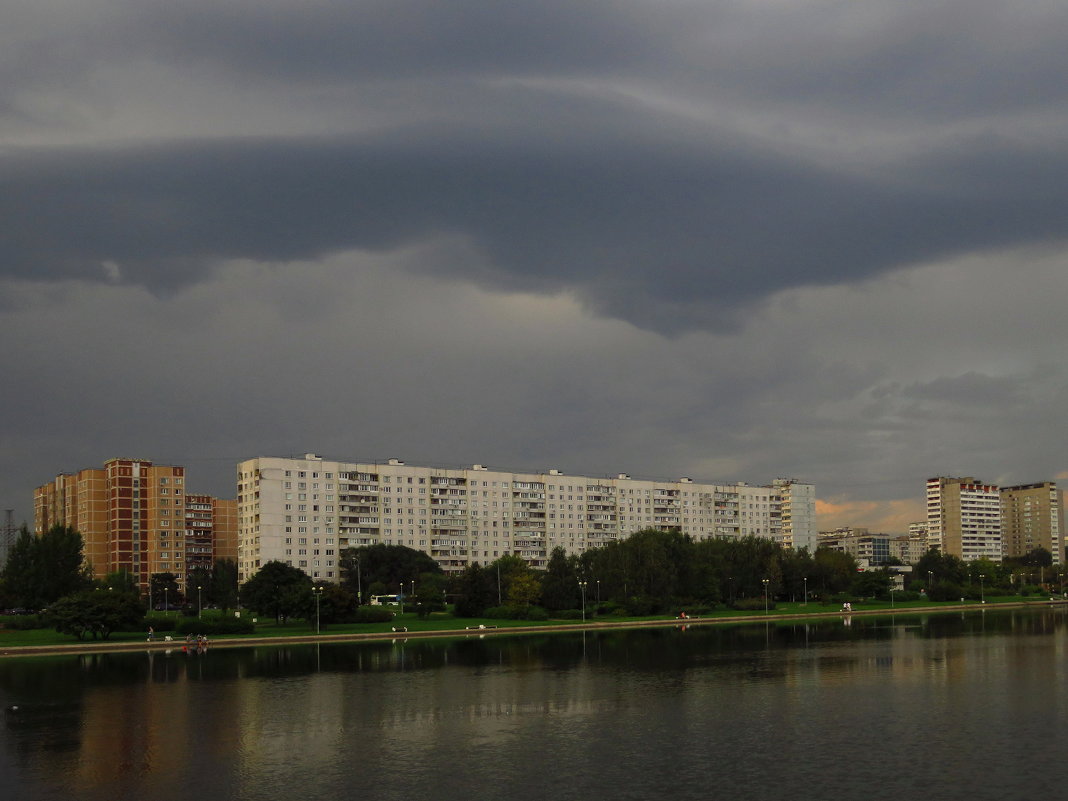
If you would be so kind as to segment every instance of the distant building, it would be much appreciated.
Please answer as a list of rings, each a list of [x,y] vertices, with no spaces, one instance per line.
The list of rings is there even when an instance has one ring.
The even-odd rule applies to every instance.
[[[131,573],[143,591],[147,591],[151,574],[173,572],[184,589],[188,569],[200,565],[210,565],[215,558],[236,558],[236,501],[186,494],[185,467],[157,465],[145,460],[116,458],[106,461],[103,468],[91,468],[57,475],[54,480],[37,488],[34,494],[34,529],[38,536],[56,523],[77,529],[84,539],[84,558],[96,578],[104,578],[108,573],[124,570]]]
[[[1036,548],[1043,548],[1051,553],[1055,564],[1061,563],[1063,554],[1061,531],[1061,512],[1064,497],[1054,481],[1000,488],[1003,552],[1006,557],[1023,556]]]
[[[954,478],[948,477],[929,478],[926,487],[928,534],[928,544],[943,552],[967,561],[984,558],[1000,561],[1002,556],[1001,503],[999,487],[978,481],[971,477]]]
[[[815,515],[815,486],[795,480],[779,478],[772,482],[772,489],[778,492],[778,510],[781,517],[780,535],[779,540],[786,547],[798,550],[806,549],[811,553],[816,550],[818,537]]]
[[[865,527],[843,527],[837,529],[819,532],[819,547],[844,552],[853,556],[863,569],[885,566],[888,561],[896,560],[905,564],[912,564],[924,555],[925,550],[925,542],[906,535],[873,534]]]
[[[961,478],[936,477],[927,480],[927,545],[969,562],[980,557],[1000,561],[1003,557],[1021,556],[1038,547],[1048,550],[1057,565],[1063,561],[1061,527],[1062,494],[1054,481],[1049,481],[1002,488],[980,482],[971,477]]]
[[[247,579],[269,560],[280,560],[303,570],[314,578],[337,581],[341,549],[380,544],[402,545],[425,552],[447,571],[458,571],[473,563],[487,563],[505,555],[519,556],[532,566],[543,569],[554,547],[574,554],[615,541],[645,527],[678,532],[700,539],[754,536],[783,541],[790,547],[815,547],[814,487],[783,478],[771,486],[697,483],[687,477],[674,481],[638,480],[624,474],[611,478],[564,474],[558,470],[529,473],[497,471],[478,465],[468,468],[441,468],[408,465],[396,458],[382,463],[330,461],[310,453],[301,458],[257,457],[238,464],[239,576]]]

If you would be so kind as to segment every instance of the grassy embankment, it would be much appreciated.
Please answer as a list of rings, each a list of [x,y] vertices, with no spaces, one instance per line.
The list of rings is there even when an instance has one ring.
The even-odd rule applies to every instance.
[[[413,613],[404,613],[388,623],[364,624],[333,624],[321,627],[321,635],[356,634],[391,634],[394,627],[406,627],[409,632],[454,631],[483,626],[498,629],[553,625],[578,625],[583,621],[576,619],[551,619],[547,621],[507,620],[477,618],[457,618],[448,613],[436,613],[427,619],[420,619]],[[58,633],[51,629],[17,630],[3,628],[4,617],[0,617],[0,648],[31,646],[60,646],[80,643],[76,638]],[[211,636],[214,641],[266,638],[316,636],[315,622],[299,619],[280,624],[273,620],[257,622],[254,634]],[[948,611],[961,606],[959,601],[947,602],[913,601],[896,603],[869,601],[862,603],[854,603],[855,613],[878,611],[907,612],[911,609],[944,609]],[[768,610],[770,615],[802,618],[813,615],[840,612],[840,604],[781,602]],[[760,618],[764,616],[764,609],[742,611],[731,609],[719,609],[701,616],[701,620]],[[634,623],[673,620],[674,616],[624,617],[614,616],[587,617],[587,623]],[[129,632],[114,632],[106,642],[116,643],[145,641],[146,634],[142,631]],[[987,597],[987,605],[1043,601],[1042,597]],[[205,610],[205,618],[219,617],[220,612]],[[91,644],[93,640],[83,640],[82,644]],[[166,632],[159,632],[156,637],[161,638]]]

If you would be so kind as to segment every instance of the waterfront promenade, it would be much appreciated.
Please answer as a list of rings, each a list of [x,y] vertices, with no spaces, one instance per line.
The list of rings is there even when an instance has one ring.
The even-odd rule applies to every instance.
[[[1068,601],[1061,599],[1030,600],[995,603],[943,603],[925,606],[904,606],[886,608],[820,611],[797,611],[764,614],[756,613],[684,618],[653,618],[645,620],[563,622],[532,625],[508,625],[507,621],[496,627],[470,627],[450,629],[429,628],[419,629],[417,623],[408,626],[408,630],[309,634],[305,635],[223,636],[210,640],[209,648],[235,648],[257,646],[375,641],[421,638],[454,638],[620,629],[733,625],[767,622],[799,622],[837,618],[938,614],[1052,606],[1068,606]],[[181,651],[186,644],[183,638],[168,642],[157,637],[154,641],[136,640],[80,642],[6,646],[0,644],[0,658],[89,653],[152,651]]]

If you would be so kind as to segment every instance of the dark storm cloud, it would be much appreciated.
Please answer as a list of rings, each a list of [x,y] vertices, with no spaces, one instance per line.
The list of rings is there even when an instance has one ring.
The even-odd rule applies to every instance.
[[[24,277],[107,277],[101,263],[116,262],[124,278],[156,288],[198,280],[205,267],[221,259],[299,260],[348,249],[383,249],[448,233],[467,237],[486,255],[487,263],[426,265],[428,271],[457,271],[499,286],[555,290],[572,287],[598,310],[656,328],[722,326],[724,312],[782,288],[862,278],[888,269],[961,251],[1065,236],[1063,209],[1068,201],[1068,154],[1016,151],[963,141],[952,152],[900,165],[893,181],[789,160],[731,140],[659,148],[657,138],[618,134],[605,141],[586,133],[549,143],[515,128],[487,138],[484,130],[416,130],[351,139],[175,143],[136,148],[23,153],[0,164],[0,210],[7,233],[0,247],[0,264]]]
[[[222,75],[235,74],[255,83],[323,81],[334,85],[369,79],[432,80],[446,75],[488,79],[515,76],[634,77],[708,96],[720,91],[756,99],[837,106],[859,104],[882,115],[891,110],[950,116],[985,108],[1005,109],[1061,101],[1066,94],[1061,33],[1068,22],[1068,9],[1056,1],[1011,5],[995,0],[901,0],[893,4],[866,2],[644,2],[547,0],[537,3],[501,3],[482,0],[353,2],[191,2],[160,4],[113,0],[77,4],[7,47],[7,89],[19,89],[19,82],[69,80],[99,66],[159,62],[186,67],[206,63]]]
[[[232,462],[251,455],[321,450],[337,457],[490,464],[763,482],[782,473],[816,481],[821,495],[922,503],[923,479],[939,471],[1034,480],[1065,468],[1055,437],[1068,392],[1060,370],[1066,267],[1068,8],[1063,2],[788,0],[439,2],[12,0],[0,12],[0,315],[6,333],[0,361],[10,386],[0,452],[0,495],[23,507],[35,482],[119,454],[217,466],[212,492],[232,494]]]
[[[898,154],[844,144],[842,158],[752,136],[728,121],[736,111],[841,117],[843,144],[855,138],[865,114],[894,126],[921,114],[932,122],[966,113],[1006,112],[1005,93],[1013,86],[1011,107],[1040,106],[1063,95],[1065,57],[1046,28],[1065,16],[1059,7],[1009,13],[993,2],[962,4],[905,3],[881,12],[876,4],[605,3],[204,3],[159,5],[104,3],[91,24],[43,29],[19,42],[18,57],[5,59],[12,95],[25,99],[42,80],[73,79],[92,96],[94,70],[132,71],[148,64],[177,71],[213,70],[230,91],[351,91],[356,122],[361,102],[394,104],[371,133],[357,134],[128,140],[122,146],[10,147],[0,157],[1,269],[20,276],[117,278],[159,288],[200,280],[214,262],[235,257],[288,262],[344,250],[390,248],[442,235],[465,236],[485,259],[473,264],[426,264],[426,271],[462,275],[490,286],[575,291],[595,310],[659,330],[723,326],[748,305],[783,288],[858,280],[905,265],[978,249],[1063,239],[1068,163],[1062,135],[1044,143],[982,130],[925,137]],[[537,81],[609,79],[653,95],[673,92],[714,123],[655,109],[612,88],[577,93]],[[417,109],[412,119],[387,120],[405,102]],[[510,77],[533,80],[521,86],[493,83]]]

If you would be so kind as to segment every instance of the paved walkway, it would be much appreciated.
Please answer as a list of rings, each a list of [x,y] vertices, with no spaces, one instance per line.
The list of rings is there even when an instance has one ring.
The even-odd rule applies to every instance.
[[[699,618],[635,621],[593,621],[564,624],[550,624],[534,626],[437,630],[409,630],[405,632],[347,633],[292,636],[247,637],[214,639],[209,642],[210,649],[294,644],[383,641],[419,638],[479,637],[539,633],[658,627],[680,627],[786,621],[884,615],[908,615],[1019,608],[1034,606],[1068,605],[1068,600],[1050,600],[989,604],[972,603],[923,607],[859,609],[846,614],[839,610],[807,613],[754,614]],[[87,642],[33,646],[13,646],[0,648],[0,657],[10,657],[94,653],[180,650],[185,644],[184,639],[169,642],[158,639],[153,641]]]

